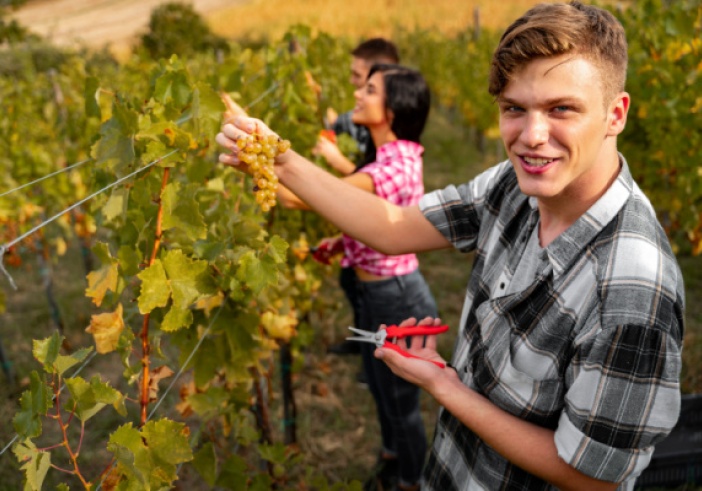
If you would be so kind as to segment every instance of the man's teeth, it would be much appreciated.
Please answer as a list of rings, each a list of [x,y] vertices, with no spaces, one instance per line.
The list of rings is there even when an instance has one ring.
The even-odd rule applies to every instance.
[[[533,166],[543,166],[553,161],[552,160],[552,159],[524,157],[524,161]]]

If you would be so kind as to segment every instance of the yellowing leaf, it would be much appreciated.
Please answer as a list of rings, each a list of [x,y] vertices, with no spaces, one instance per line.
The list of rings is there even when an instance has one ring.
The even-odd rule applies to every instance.
[[[67,249],[67,245],[65,240],[61,237],[57,237],[54,242],[55,247],[57,256],[62,256],[66,253]]]
[[[294,267],[294,275],[295,281],[299,282],[300,283],[305,283],[307,279],[307,273],[303,266],[297,263]]]
[[[310,247],[305,234],[303,233],[296,242],[294,242],[291,248],[291,251],[298,260],[299,261],[303,261],[309,255],[310,251]]]
[[[268,334],[273,338],[288,341],[295,333],[295,328],[299,322],[294,315],[280,315],[269,311],[264,313],[261,317],[261,323]]]
[[[172,369],[165,365],[163,365],[152,370],[149,375],[149,382],[148,386],[149,394],[149,401],[156,401],[158,396],[159,389],[158,384],[161,380],[170,377],[175,373]]]
[[[125,326],[123,318],[123,309],[120,303],[113,313],[105,313],[91,316],[91,321],[90,326],[86,328],[86,332],[91,333],[95,340],[97,352],[102,354],[111,352],[116,349],[120,335]]]
[[[19,219],[20,222],[25,222],[29,219],[43,211],[43,207],[30,203],[26,203],[21,206],[20,210]]]
[[[94,249],[95,254],[99,257],[103,264],[99,269],[91,272],[87,275],[88,286],[86,289],[86,296],[92,298],[95,305],[100,306],[108,290],[111,291],[116,291],[118,282],[118,262],[112,258],[106,245],[104,244],[97,244]]]
[[[217,292],[216,295],[209,296],[199,299],[195,304],[195,309],[204,310],[207,317],[209,317],[213,309],[214,309],[222,305],[224,300],[224,296],[222,292]]]

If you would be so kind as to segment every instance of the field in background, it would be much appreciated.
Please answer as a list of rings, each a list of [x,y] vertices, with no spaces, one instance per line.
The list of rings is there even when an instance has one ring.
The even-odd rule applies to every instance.
[[[255,0],[241,5],[221,10],[207,18],[214,31],[225,37],[251,40],[278,39],[290,25],[304,24],[335,36],[346,36],[353,39],[377,36],[391,37],[396,26],[406,29],[421,28],[434,28],[447,35],[451,35],[474,25],[474,11],[477,6],[480,12],[480,26],[494,28],[503,28],[528,8],[544,1],[534,0],[514,0],[499,2],[492,0],[358,0],[309,0],[301,1],[279,0]]]
[[[356,387],[354,375],[358,367],[358,359],[327,356],[324,350],[326,344],[339,341],[345,334],[350,318],[342,307],[334,318],[321,319],[319,336],[305,355],[305,366],[296,376],[295,387],[298,406],[298,436],[306,464],[314,466],[334,481],[365,477],[375,458],[378,431],[372,399],[366,390]],[[245,37],[250,39],[279,38],[290,24],[303,23],[328,33],[356,38],[377,35],[391,36],[394,28],[433,27],[448,34],[473,25],[473,8],[480,5],[482,27],[502,27],[537,1],[509,0],[505,2],[440,0],[433,1],[391,0],[367,1],[270,0],[249,2],[246,6],[229,8],[208,18],[217,32],[230,38]],[[471,139],[455,124],[434,111],[426,137],[426,186],[428,190],[468,179],[494,159],[483,159],[470,144]],[[23,376],[37,365],[31,358],[31,339],[48,336],[53,329],[39,278],[26,278],[22,294],[12,297],[10,311],[2,320],[7,322],[4,340],[16,367]],[[422,268],[437,298],[443,320],[456,327],[472,259],[454,252],[442,251],[421,255]],[[680,257],[686,283],[688,309],[683,387],[684,392],[702,392],[702,371],[698,367],[702,349],[702,306],[695,301],[702,293],[702,257]],[[90,304],[84,296],[83,276],[79,257],[74,250],[74,255],[57,265],[57,286],[61,311],[67,318],[68,336],[77,340],[81,338],[90,313]],[[0,464],[0,489],[18,489],[16,468],[6,460]],[[0,398],[9,402],[0,407],[0,418],[8,422],[15,411],[17,393],[8,393],[0,382]],[[430,436],[436,411],[436,404],[426,397],[423,402],[425,420]],[[327,293],[338,296],[341,306],[344,299],[332,276]],[[448,357],[455,332],[442,338],[442,349]],[[0,432],[0,445],[7,443],[13,432],[8,424]],[[182,489],[201,489],[187,480],[187,474],[193,472],[186,467]],[[113,376],[119,380],[122,367],[114,357]],[[96,452],[104,451],[96,443],[85,446]],[[33,331],[20,330],[17,326],[31,324]],[[111,421],[100,421],[107,428]]]

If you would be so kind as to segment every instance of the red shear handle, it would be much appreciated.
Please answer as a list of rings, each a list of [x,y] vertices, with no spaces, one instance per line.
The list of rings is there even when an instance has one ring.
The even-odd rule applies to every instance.
[[[437,361],[430,360],[413,355],[405,351],[397,345],[389,342],[385,342],[382,348],[390,349],[396,352],[405,357],[418,359],[429,362],[434,364],[440,368],[445,368],[445,363]]]
[[[416,326],[400,327],[393,325],[386,328],[386,338],[401,338],[419,335],[436,335],[445,332],[449,329],[449,325],[429,326]]]

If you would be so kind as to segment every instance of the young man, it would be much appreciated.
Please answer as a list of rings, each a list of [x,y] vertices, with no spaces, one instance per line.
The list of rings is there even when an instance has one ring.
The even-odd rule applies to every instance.
[[[446,369],[381,348],[375,352],[396,374],[426,389],[442,406],[423,480],[424,490],[567,489],[633,489],[635,479],[649,463],[655,445],[671,431],[679,416],[684,293],[681,273],[653,209],[632,178],[627,161],[616,149],[617,135],[624,129],[631,98],[624,90],[628,48],[621,24],[605,9],[573,3],[535,6],[508,28],[494,54],[489,89],[499,104],[501,133],[509,158],[466,184],[427,194],[416,208],[395,208],[351,187],[333,186],[333,180],[291,151],[278,157],[277,171],[283,183],[347,233],[388,254],[453,247],[476,253],[451,368]],[[411,353],[438,361],[435,338],[413,338]],[[254,124],[244,120],[224,128],[230,139]],[[217,140],[230,150],[233,142],[222,133]],[[221,155],[221,162],[237,165],[235,155]]]

